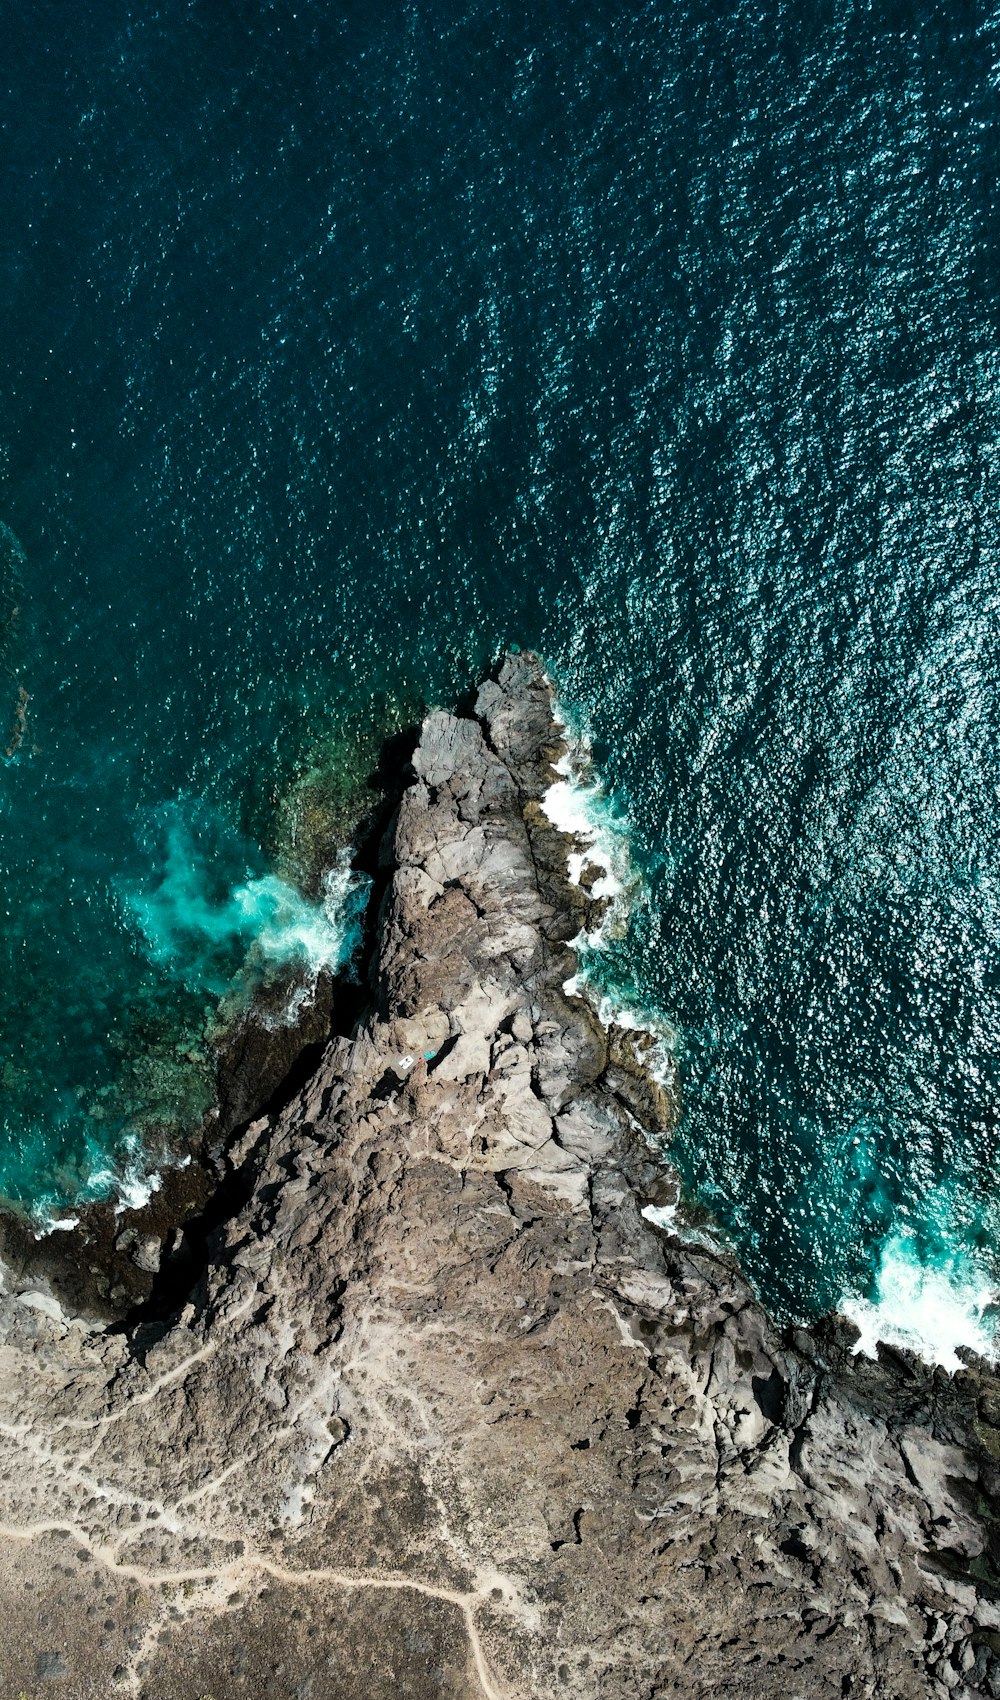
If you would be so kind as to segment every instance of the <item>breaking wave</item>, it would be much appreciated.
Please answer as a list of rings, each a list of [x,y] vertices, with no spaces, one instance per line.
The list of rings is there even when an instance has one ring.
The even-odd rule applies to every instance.
[[[956,1254],[937,1267],[924,1261],[911,1235],[895,1234],[883,1248],[872,1296],[845,1295],[841,1309],[861,1332],[854,1350],[875,1358],[879,1342],[907,1348],[926,1360],[953,1372],[963,1366],[955,1348],[964,1347],[990,1359],[996,1355],[999,1294],[987,1271],[977,1266],[974,1259]]]
[[[126,898],[151,960],[180,978],[189,988],[221,998],[230,993],[237,975],[248,992],[292,970],[297,984],[286,1014],[291,1019],[323,970],[335,972],[348,965],[360,942],[362,918],[368,895],[368,881],[351,869],[349,851],[342,849],[322,879],[320,898],[313,902],[273,872],[252,873],[221,888],[217,870],[212,867],[185,817],[174,809],[169,824],[161,878],[149,888],[131,890]]]

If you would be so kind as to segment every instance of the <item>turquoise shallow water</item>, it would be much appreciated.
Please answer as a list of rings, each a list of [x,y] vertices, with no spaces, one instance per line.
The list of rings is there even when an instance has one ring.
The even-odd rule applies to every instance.
[[[998,973],[998,386],[996,24],[984,7],[820,5],[538,6],[520,20],[487,5],[340,10],[316,4],[42,4],[5,14],[0,201],[0,487],[4,703],[13,738],[21,689],[29,694],[25,738],[1,770],[0,1188],[49,1209],[104,1186],[205,1104],[204,1032],[226,985],[347,951],[356,917],[348,882],[302,886],[302,775],[365,767],[368,735],[460,690],[505,642],[539,645],[587,726],[618,807],[628,814],[647,897],[599,970],[624,998],[671,1018],[681,1035],[687,1111],[676,1149],[691,1184],[718,1214],[772,1305],[798,1315],[877,1290],[899,1262],[986,1290],[996,1274]]]

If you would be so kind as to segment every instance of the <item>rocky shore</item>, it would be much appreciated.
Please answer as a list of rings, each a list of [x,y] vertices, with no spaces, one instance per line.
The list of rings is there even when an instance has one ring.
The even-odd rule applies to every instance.
[[[654,1227],[641,1211],[669,1185],[645,1138],[669,1127],[672,1097],[646,1070],[642,1035],[601,1027],[588,1003],[564,992],[591,897],[566,877],[572,843],[540,808],[561,748],[548,682],[534,657],[508,656],[468,712],[427,718],[383,853],[383,897],[373,927],[366,999],[350,1035],[330,1039],[282,1108],[238,1131],[224,1153],[223,1200],[173,1293],[174,1313],[106,1322],[71,1315],[45,1287],[9,1272],[0,1317],[0,1697],[330,1700],[470,1700],[839,1697],[1000,1696],[1000,1386],[982,1364],[950,1377],[895,1352],[855,1359],[844,1323],[781,1334],[755,1300],[732,1261]]]

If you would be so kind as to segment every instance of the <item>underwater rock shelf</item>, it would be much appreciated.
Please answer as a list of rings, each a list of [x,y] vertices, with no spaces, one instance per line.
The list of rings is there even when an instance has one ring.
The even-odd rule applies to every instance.
[[[663,1167],[643,1136],[668,1131],[674,1099],[645,1069],[642,1035],[603,1028],[587,1002],[566,992],[591,897],[567,872],[580,848],[540,808],[562,749],[549,683],[534,656],[508,656],[467,713],[428,716],[384,851],[383,896],[370,933],[367,1000],[350,1035],[332,1038],[281,1107],[251,1123],[228,1158],[241,1183],[213,1224],[179,1315],[120,1328],[71,1316],[43,1286],[12,1282],[0,1305],[0,1664],[6,1693],[177,1700],[250,1696],[625,1700],[663,1696],[1000,1696],[999,1385],[981,1363],[950,1377],[898,1352],[856,1359],[845,1323],[782,1334],[754,1298],[733,1261],[652,1226],[641,1210],[664,1194]]]

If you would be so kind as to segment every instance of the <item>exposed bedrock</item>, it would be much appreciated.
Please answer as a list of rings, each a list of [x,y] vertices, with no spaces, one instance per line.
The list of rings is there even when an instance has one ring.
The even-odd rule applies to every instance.
[[[538,809],[560,747],[548,683],[534,657],[509,657],[472,712],[428,716],[385,853],[387,878],[371,967],[371,1008],[352,1037],[331,1041],[314,1076],[280,1113],[247,1129],[229,1162],[247,1181],[190,1301],[172,1323],[121,1333],[66,1319],[42,1291],[3,1300],[0,1386],[0,1696],[328,1700],[722,1697],[1000,1696],[1000,1631],[994,1528],[1000,1395],[981,1366],[952,1379],[897,1356],[853,1361],[842,1325],[781,1336],[727,1258],[671,1239],[640,1214],[664,1176],[643,1136],[671,1107],[644,1071],[641,1039],[601,1028],[588,1004],[565,994],[582,899],[565,877],[569,849]]]

